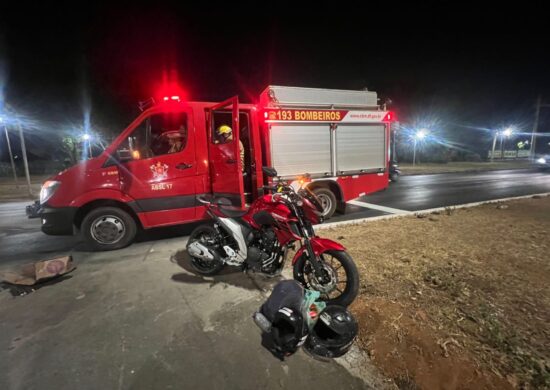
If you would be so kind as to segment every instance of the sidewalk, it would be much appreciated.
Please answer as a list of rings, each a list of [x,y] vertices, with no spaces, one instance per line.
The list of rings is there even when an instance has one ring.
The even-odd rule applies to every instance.
[[[414,166],[409,163],[400,163],[399,167],[404,175],[432,174],[441,173],[464,172],[487,171],[494,170],[517,169],[526,169],[531,167],[531,162],[527,160],[514,160],[512,161],[478,162],[450,162],[445,164],[441,163],[418,163]]]
[[[185,252],[185,239],[178,237],[159,241],[138,243],[117,252],[90,252],[71,251],[78,269],[66,276],[25,296],[13,296],[7,291],[0,291],[0,389],[99,389],[305,389],[314,387],[319,390],[344,389],[382,389],[387,387],[385,380],[368,360],[357,360],[352,355],[330,362],[317,361],[301,351],[281,362],[261,346],[261,332],[252,319],[252,315],[267,297],[277,279],[268,279],[256,274],[247,275],[231,267],[215,277],[201,277],[192,273]]]

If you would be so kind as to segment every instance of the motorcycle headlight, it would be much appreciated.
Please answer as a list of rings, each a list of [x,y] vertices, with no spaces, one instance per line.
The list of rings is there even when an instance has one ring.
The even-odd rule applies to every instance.
[[[541,157],[542,158],[540,158],[536,161],[541,164],[546,164],[546,159]]]
[[[55,192],[58,188],[61,183],[58,181],[51,181],[49,180],[44,183],[41,189],[40,194],[40,204],[44,204],[46,202],[53,196]]]

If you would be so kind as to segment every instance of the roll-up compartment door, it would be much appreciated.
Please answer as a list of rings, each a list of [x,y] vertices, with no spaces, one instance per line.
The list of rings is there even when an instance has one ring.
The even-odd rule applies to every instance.
[[[338,172],[344,171],[355,171],[385,168],[385,125],[338,125],[336,132],[336,168]]]
[[[307,173],[314,175],[319,174],[327,175],[331,173],[330,129],[328,124],[273,124],[270,131],[272,164],[280,176],[292,176]]]

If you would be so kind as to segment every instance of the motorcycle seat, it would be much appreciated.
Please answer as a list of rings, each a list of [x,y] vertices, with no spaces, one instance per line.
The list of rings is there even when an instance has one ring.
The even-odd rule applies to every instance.
[[[247,210],[243,210],[232,208],[228,206],[224,206],[220,205],[219,208],[220,213],[229,218],[239,218],[243,216],[247,213]]]
[[[201,196],[196,198],[200,203],[212,205],[218,206],[217,207],[218,212],[224,216],[229,218],[233,218],[237,219],[243,216],[247,213],[247,210],[242,210],[233,206],[230,200],[224,197]]]

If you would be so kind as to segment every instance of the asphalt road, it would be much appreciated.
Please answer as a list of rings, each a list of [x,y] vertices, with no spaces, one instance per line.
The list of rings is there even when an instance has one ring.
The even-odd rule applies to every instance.
[[[415,211],[448,206],[540,193],[550,192],[550,173],[533,170],[501,170],[497,171],[402,176],[397,183],[391,183],[387,190],[360,198],[356,201],[395,210],[384,211],[348,204],[345,215],[336,215],[328,221],[335,222],[388,214],[397,213],[401,210],[406,211]]]
[[[283,362],[279,361],[260,345],[260,333],[250,316],[262,304],[275,281],[229,269],[223,275],[205,278],[192,274],[184,251],[186,235],[193,227],[187,226],[151,231],[130,247],[114,252],[91,253],[86,251],[76,237],[50,237],[39,232],[40,220],[28,220],[23,213],[27,202],[0,203],[0,270],[20,264],[71,253],[78,268],[69,275],[34,291],[0,286],[0,389],[53,388],[133,388],[238,388],[242,389],[309,388],[313,382],[318,389],[383,387],[382,380],[367,358],[358,354],[347,355],[346,359],[330,363],[319,362],[300,352]],[[488,172],[406,176],[383,192],[358,199],[359,204],[369,203],[375,209],[349,204],[346,215],[335,216],[331,222],[403,211],[411,211],[550,191],[550,175],[528,170]]]

